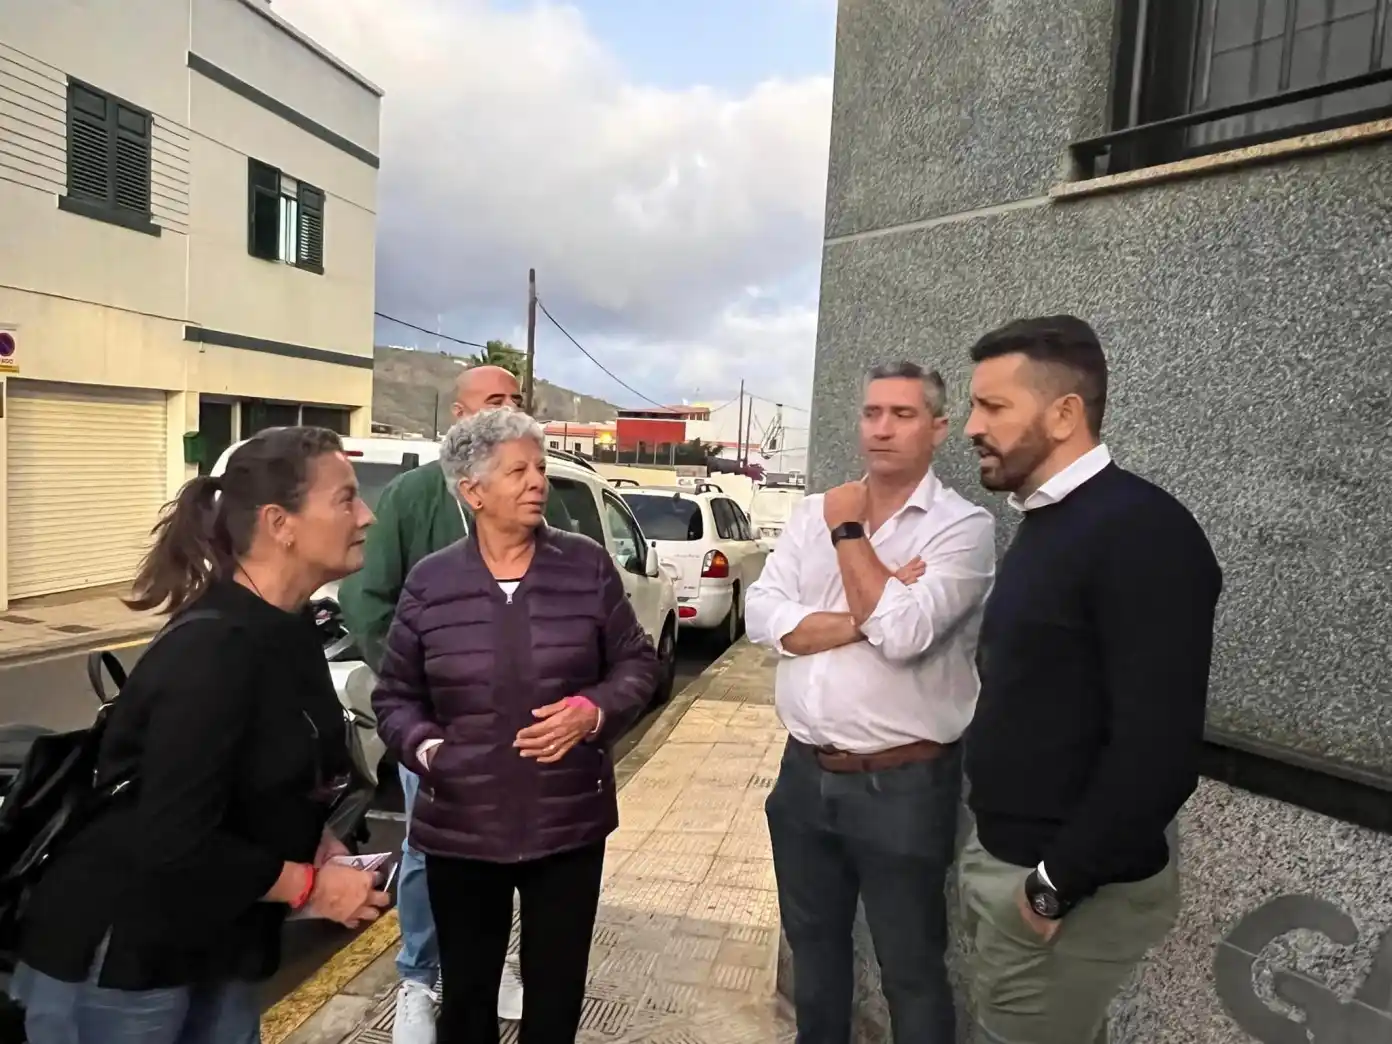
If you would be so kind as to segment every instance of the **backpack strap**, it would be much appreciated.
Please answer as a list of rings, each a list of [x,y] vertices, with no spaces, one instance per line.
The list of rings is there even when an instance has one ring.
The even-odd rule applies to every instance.
[[[104,706],[110,703],[125,685],[128,679],[128,673],[115,654],[107,649],[89,654],[87,661],[87,672],[90,683],[100,703]],[[224,615],[220,611],[213,609],[195,609],[186,611],[169,620],[147,644],[142,654],[146,655],[165,637],[187,624],[201,620],[219,619]],[[103,667],[110,676],[117,691],[108,698],[103,676]]]

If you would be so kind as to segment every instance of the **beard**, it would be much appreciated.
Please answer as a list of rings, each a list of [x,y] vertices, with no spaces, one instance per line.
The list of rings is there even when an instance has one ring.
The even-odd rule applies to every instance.
[[[979,457],[981,483],[983,487],[994,492],[1017,493],[1050,455],[1052,447],[1041,425],[1036,425],[1025,432],[1013,447],[1004,451],[983,438],[974,439],[973,443],[979,453],[983,451],[988,455]]]

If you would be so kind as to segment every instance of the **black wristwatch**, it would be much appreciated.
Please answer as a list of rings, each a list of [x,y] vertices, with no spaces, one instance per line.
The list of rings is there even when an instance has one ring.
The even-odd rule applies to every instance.
[[[831,540],[833,547],[844,540],[855,540],[864,539],[866,535],[864,527],[861,522],[852,521],[841,524],[831,530]]]
[[[1044,919],[1059,920],[1067,914],[1074,904],[1063,899],[1054,888],[1043,880],[1037,868],[1030,873],[1025,882],[1025,894],[1033,912]]]

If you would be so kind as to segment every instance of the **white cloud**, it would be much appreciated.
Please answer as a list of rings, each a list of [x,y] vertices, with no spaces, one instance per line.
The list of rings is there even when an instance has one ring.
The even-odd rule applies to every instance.
[[[500,11],[473,0],[276,0],[276,10],[384,87],[378,308],[427,324],[440,312],[490,327],[453,332],[482,337],[513,325],[521,308],[526,268],[536,266],[542,297],[571,332],[634,385],[657,396],[733,393],[740,377],[804,403],[809,392],[815,323],[815,279],[822,235],[831,78],[766,82],[741,95],[702,85],[671,91],[632,83],[574,8],[544,4],[518,11]],[[616,398],[624,395],[591,367],[583,386]],[[578,379],[584,362],[556,367]]]

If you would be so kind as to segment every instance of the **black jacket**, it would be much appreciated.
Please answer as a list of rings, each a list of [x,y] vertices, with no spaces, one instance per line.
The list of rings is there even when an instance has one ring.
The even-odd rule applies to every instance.
[[[270,976],[278,967],[285,906],[259,900],[275,884],[285,861],[310,862],[328,818],[333,784],[350,771],[343,719],[320,643],[308,616],[285,613],[233,582],[214,585],[193,607],[218,611],[217,619],[191,621],[168,636],[139,661],[113,708],[99,757],[98,777],[108,781],[135,774],[131,795],[116,798],[55,856],[39,884],[23,922],[20,958],[37,971],[68,982],[85,980],[99,942],[110,932],[111,940],[98,984],[115,989],[140,990]]]

